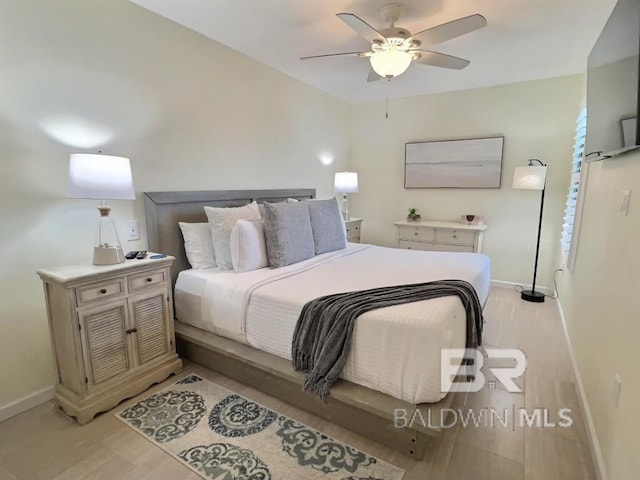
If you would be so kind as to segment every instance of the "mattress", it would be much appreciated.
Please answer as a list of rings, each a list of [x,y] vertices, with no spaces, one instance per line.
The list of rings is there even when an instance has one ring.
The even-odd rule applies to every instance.
[[[349,243],[346,249],[317,256],[311,259],[278,269],[268,268],[242,273],[213,269],[180,271],[175,290],[176,318],[182,322],[246,344],[269,353],[289,359],[293,334],[299,313],[306,302],[324,295],[384,286],[424,282],[445,279],[461,279],[472,283],[483,305],[489,293],[490,269],[488,257],[479,254],[418,251]],[[440,349],[445,348],[465,348],[466,314],[458,297],[443,297],[379,309],[361,315],[355,325],[351,351],[341,377],[347,380],[382,392],[411,403],[437,402],[446,395],[440,391]]]

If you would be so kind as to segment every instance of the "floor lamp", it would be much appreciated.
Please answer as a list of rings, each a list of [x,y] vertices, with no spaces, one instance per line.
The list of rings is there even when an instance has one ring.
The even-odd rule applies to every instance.
[[[539,218],[533,278],[531,290],[527,290],[523,289],[521,293],[521,299],[526,301],[539,303],[544,302],[545,296],[543,293],[536,291],[536,282],[541,233],[546,182],[547,166],[538,159],[530,159],[528,166],[514,168],[513,189],[537,190],[541,191],[541,197]]]

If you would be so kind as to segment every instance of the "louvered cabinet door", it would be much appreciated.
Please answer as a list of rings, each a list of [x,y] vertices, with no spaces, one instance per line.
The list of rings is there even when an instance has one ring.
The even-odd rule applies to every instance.
[[[131,324],[134,329],[133,343],[135,344],[135,354],[138,366],[142,366],[170,353],[171,349],[170,339],[169,316],[167,289],[163,288],[132,298],[130,302],[132,320]]]
[[[110,380],[128,371],[132,367],[127,346],[127,319],[128,313],[126,299],[92,309],[79,309],[79,316],[81,336],[83,346],[83,353],[85,364],[85,378],[89,390],[103,386]]]

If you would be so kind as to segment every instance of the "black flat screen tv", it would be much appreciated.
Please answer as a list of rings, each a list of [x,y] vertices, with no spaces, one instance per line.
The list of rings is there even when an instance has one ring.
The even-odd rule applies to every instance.
[[[640,44],[640,0],[618,0],[603,30],[595,44],[588,58],[587,81],[587,122],[585,150],[588,161],[609,158],[640,148],[639,96]]]

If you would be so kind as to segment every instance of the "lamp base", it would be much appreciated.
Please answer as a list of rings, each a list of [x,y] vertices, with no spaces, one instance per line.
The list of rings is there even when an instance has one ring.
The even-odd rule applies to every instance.
[[[522,290],[521,293],[521,299],[526,301],[538,303],[541,303],[545,301],[545,295],[542,293],[537,291],[527,290]]]
[[[94,248],[93,265],[109,265],[118,264],[124,262],[125,260],[124,254],[122,248],[119,246],[95,246]]]

